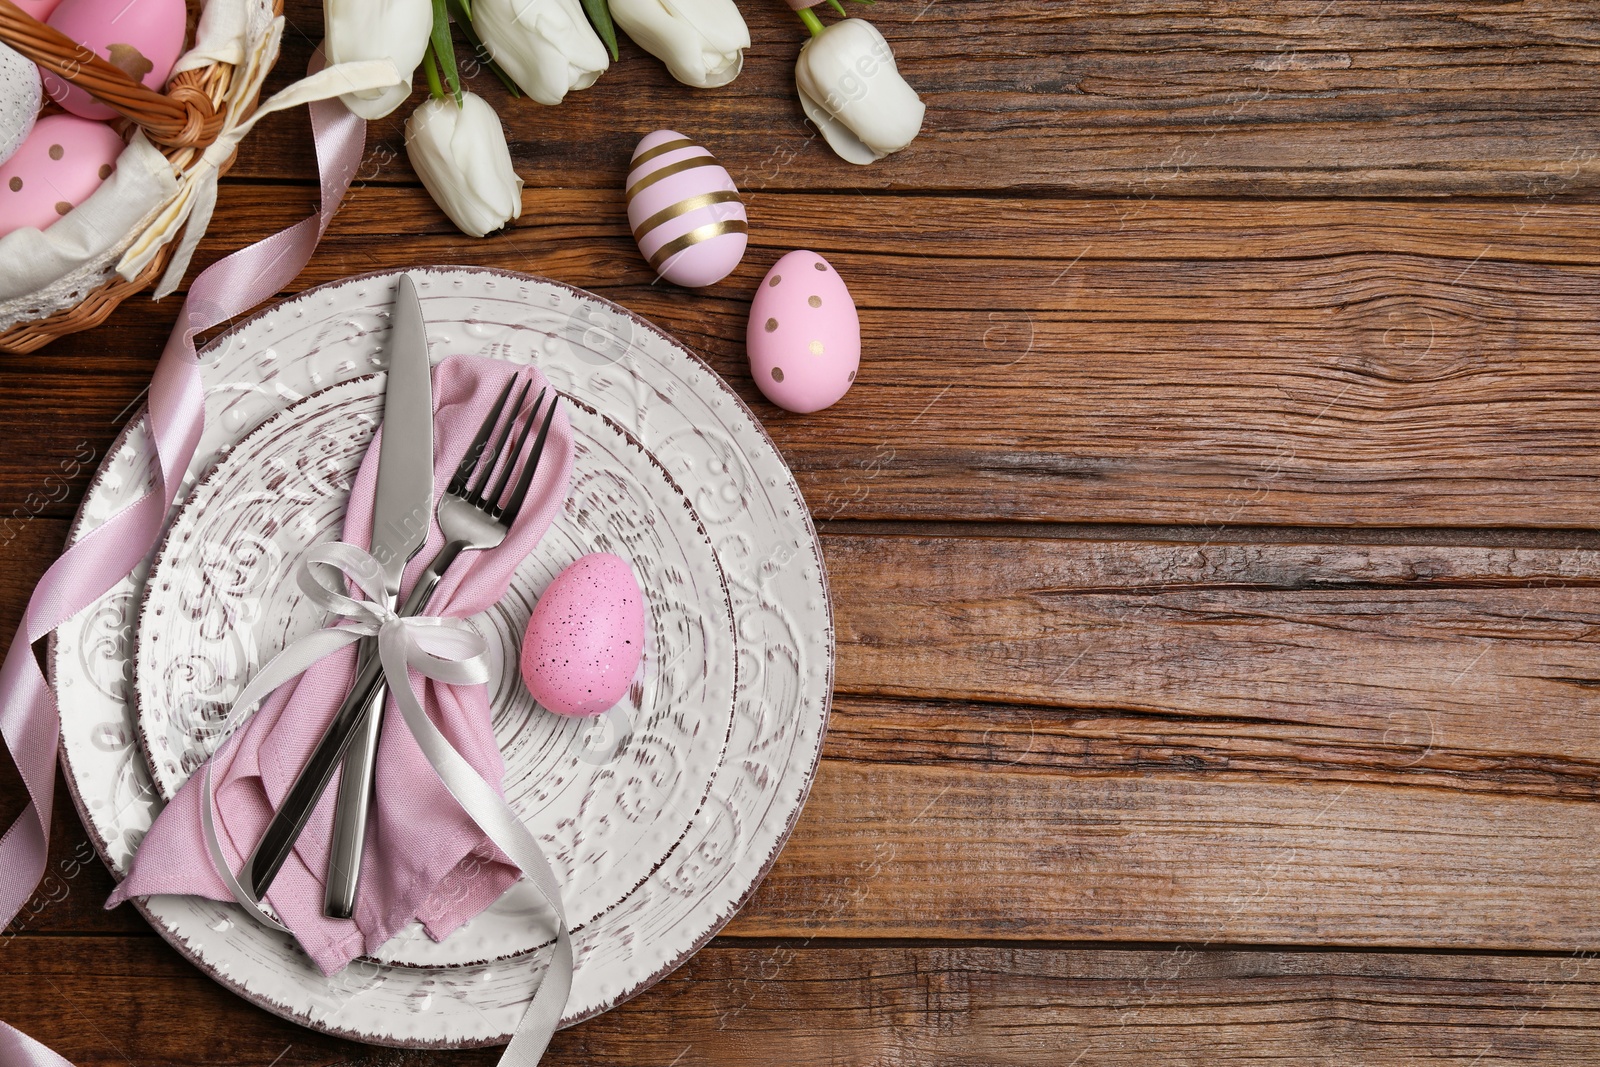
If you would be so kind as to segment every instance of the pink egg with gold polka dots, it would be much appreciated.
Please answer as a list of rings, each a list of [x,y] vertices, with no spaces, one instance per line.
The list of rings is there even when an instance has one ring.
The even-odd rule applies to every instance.
[[[113,171],[125,144],[109,125],[59,113],[39,120],[15,154],[0,167],[0,236],[22,227],[45,229],[90,196]]]
[[[794,251],[781,258],[765,276],[753,300],[747,332],[747,350],[753,378],[764,395],[780,408],[799,413],[814,412],[836,403],[854,383],[860,363],[860,325],[856,307],[845,283],[825,259],[812,251]]]
[[[162,91],[185,43],[188,12],[184,0],[61,0],[47,19],[49,25],[94,52],[151,90]],[[51,72],[44,73],[44,91],[68,111],[85,118],[108,120],[118,117],[115,111],[73,84]]]

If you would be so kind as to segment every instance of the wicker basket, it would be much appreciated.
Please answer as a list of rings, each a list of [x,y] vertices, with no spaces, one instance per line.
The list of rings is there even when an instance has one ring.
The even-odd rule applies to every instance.
[[[220,63],[185,71],[170,78],[164,94],[148,89],[98,55],[23,12],[10,0],[0,0],[0,40],[44,69],[74,83],[142,129],[150,142],[162,151],[180,174],[196,163],[221,130],[224,118],[222,107],[234,75],[234,66]],[[20,322],[0,333],[0,351],[19,353],[32,351],[61,336],[91,328],[105,319],[123,300],[153,284],[163,270],[177,242],[173,240],[131,281],[115,276],[85,295],[81,302],[32,322]],[[273,0],[274,11],[281,12],[282,0]]]

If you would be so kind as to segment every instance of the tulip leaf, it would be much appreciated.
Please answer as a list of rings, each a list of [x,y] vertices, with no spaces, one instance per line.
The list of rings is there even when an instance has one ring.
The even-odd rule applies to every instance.
[[[493,59],[476,31],[471,19],[471,11],[466,0],[446,0],[447,6],[474,52],[476,59],[488,69],[504,86],[513,98],[519,98],[523,95],[519,87]]]
[[[582,0],[582,5],[597,34],[605,44],[613,60],[619,59],[619,51],[616,33],[609,7],[608,0]]]
[[[445,0],[432,0],[433,18],[430,44],[443,75],[444,84],[450,94],[454,95],[460,104],[461,98],[461,87],[451,33],[450,20]]]
[[[849,17],[848,13],[843,6],[840,0],[827,0],[828,4],[842,16]]]

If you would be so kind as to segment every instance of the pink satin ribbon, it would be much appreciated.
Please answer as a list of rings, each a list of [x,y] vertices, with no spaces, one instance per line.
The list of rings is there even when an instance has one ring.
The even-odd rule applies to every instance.
[[[49,1048],[0,1020],[0,1064],[4,1067],[74,1067],[71,1063]]]
[[[310,110],[321,180],[321,203],[315,215],[215,263],[195,278],[152,380],[148,404],[149,426],[158,457],[156,488],[106,521],[59,557],[38,583],[0,670],[0,737],[15,761],[31,803],[0,839],[0,929],[9,923],[28,901],[45,873],[59,735],[59,708],[32,651],[34,643],[91,604],[125,577],[155,548],[169,508],[200,439],[204,419],[203,388],[194,340],[197,334],[248,310],[286,287],[307,263],[340,204],[362,158],[366,124],[336,99],[311,103]],[[23,1062],[58,1063],[60,1059]]]

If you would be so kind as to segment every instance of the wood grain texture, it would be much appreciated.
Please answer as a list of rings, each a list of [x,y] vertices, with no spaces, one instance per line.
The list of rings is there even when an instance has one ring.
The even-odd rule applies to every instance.
[[[1175,940],[1315,945],[1580,950],[1600,938],[1591,885],[1600,864],[1589,844],[1600,827],[1593,802],[1328,782],[1280,781],[1266,775],[1213,778],[1187,771],[1036,773],[1006,768],[840,764],[825,759],[803,818],[760,890],[727,930],[743,936],[953,937],[990,939]]]
[[[1077,1063],[1134,1067],[1212,1063],[1414,1065],[1575,1065],[1585,1063],[1600,996],[1592,954],[1501,958],[1431,954],[1259,951],[1174,945],[1107,951],[1071,947],[933,946],[721,939],[641,997],[557,1037],[544,1063],[651,1067],[767,1063],[940,1067]],[[234,1067],[245,1063],[284,1067],[479,1067],[496,1063],[499,1050],[433,1053],[376,1049],[334,1040],[293,1026],[227,994],[154,938],[21,938],[1,948],[0,1013],[85,1067]]]
[[[1263,3],[1164,3],[922,0],[881,6],[869,13],[894,48],[900,70],[929,105],[923,133],[908,151],[866,169],[836,160],[804,122],[793,87],[793,65],[805,32],[781,4],[744,5],[754,42],[739,80],[725,89],[690,93],[669,80],[662,67],[624,40],[622,59],[594,86],[553,109],[511,100],[487,73],[468,83],[500,110],[520,173],[538,186],[611,187],[640,136],[662,127],[696,136],[723,160],[742,189],[1016,189],[1140,197],[1472,194],[1526,198],[1593,194],[1600,172],[1600,90],[1593,67],[1600,25],[1591,9],[1554,0],[1384,3],[1279,0]],[[246,144],[233,171],[239,176],[308,179],[315,173],[304,117],[267,119]],[[364,171],[374,181],[415,182],[403,156],[402,113],[373,124]],[[273,86],[303,71],[322,24],[317,5],[291,2],[284,52]]]
[[[893,212],[876,210],[883,197],[753,197],[757,245],[731,280],[703,294],[650,284],[614,193],[532,192],[522,226],[484,242],[465,244],[437,222],[411,238],[413,212],[433,212],[421,191],[367,188],[355,193],[298,286],[364,271],[451,260],[540,273],[599,291],[671,329],[712,364],[761,415],[821,519],[1003,520],[1141,523],[1532,527],[1591,527],[1600,445],[1595,419],[1600,336],[1592,327],[1600,284],[1600,210],[1585,206],[1323,202],[1258,205],[896,198]],[[749,299],[767,265],[802,240],[828,254],[851,283],[862,312],[866,362],[848,403],[801,419],[771,407],[749,381],[743,339]],[[17,363],[18,387],[0,399],[0,414],[36,428],[39,448],[59,457],[103,447],[143,385],[173,305],[119,309],[113,326],[142,357],[130,360],[92,340],[69,340]],[[260,195],[225,205],[216,226],[239,242],[286,226],[310,206]],[[21,503],[40,486],[31,455],[0,455],[0,500]],[[233,244],[215,239],[203,247],[202,261]],[[972,278],[985,279],[978,307]],[[813,234],[808,218],[830,220]]]
[[[1151,743],[1172,723],[1190,742],[1220,746],[1210,770],[1226,772],[1230,752],[1282,755],[1322,779],[1338,764],[1419,784],[1475,789],[1576,790],[1575,796],[1592,797],[1600,756],[1592,693],[1600,684],[1595,595],[1600,559],[1593,551],[1402,546],[1109,542],[1047,539],[836,537],[825,539],[841,653],[835,684],[840,693],[1036,705],[1040,723],[1111,716],[1087,731],[1103,738],[1141,736]]]

